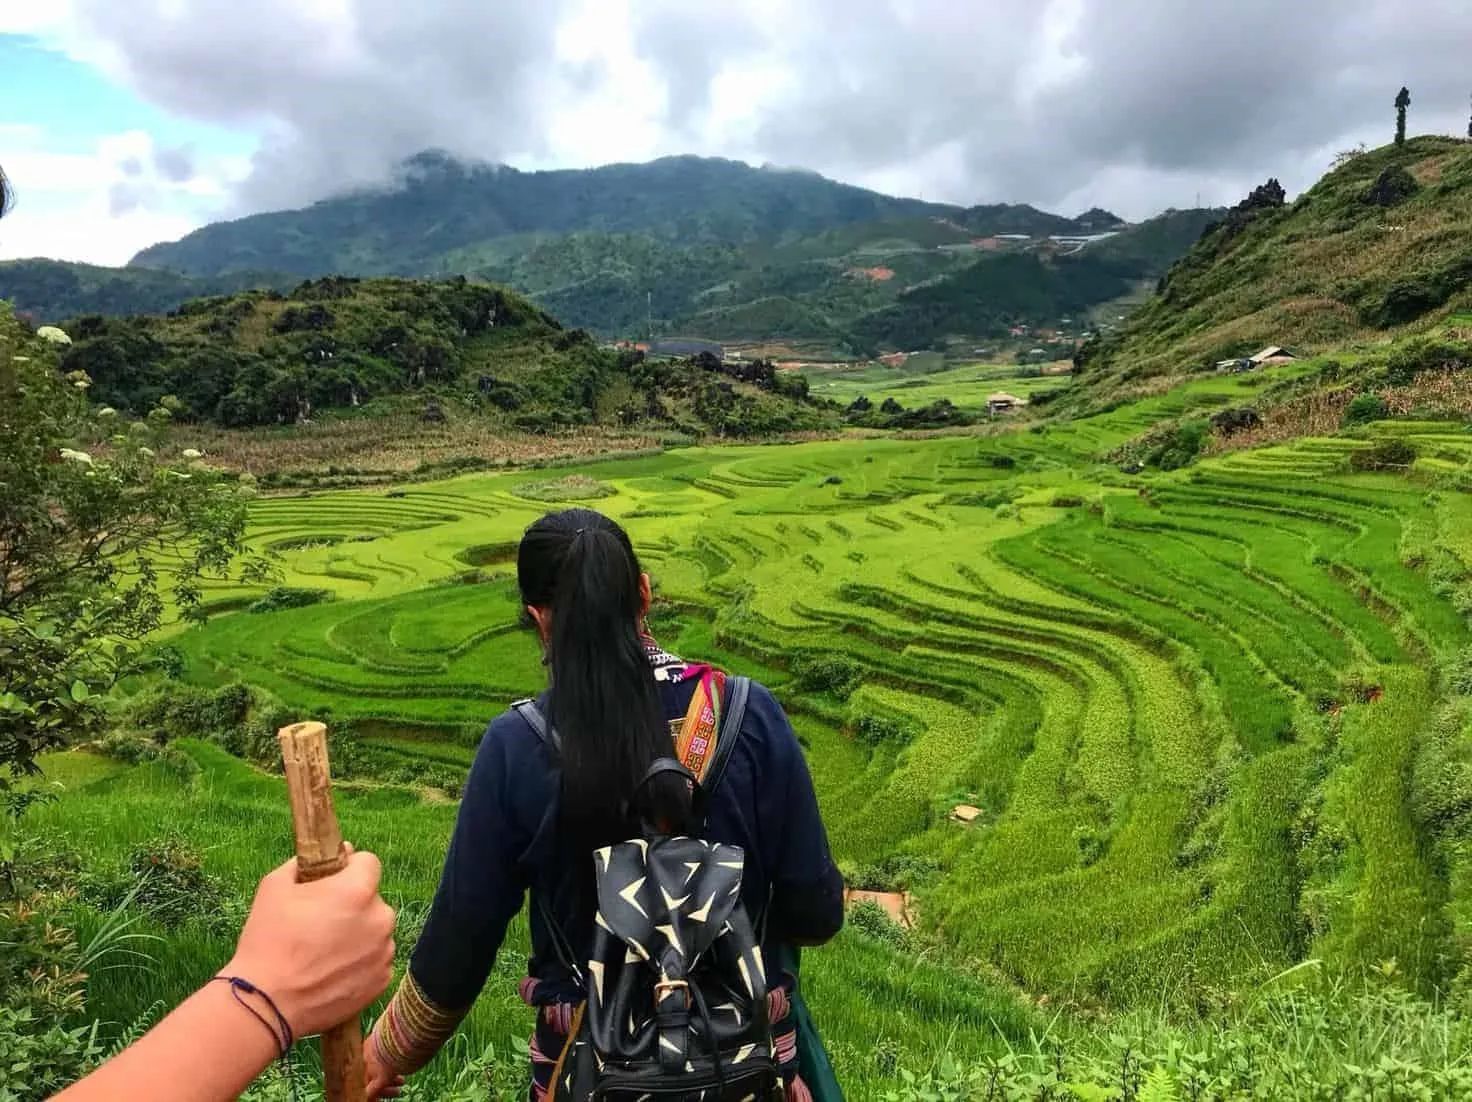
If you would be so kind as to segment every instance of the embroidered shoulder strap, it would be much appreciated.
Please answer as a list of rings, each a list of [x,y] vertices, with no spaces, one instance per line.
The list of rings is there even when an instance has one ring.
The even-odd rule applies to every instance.
[[[720,784],[736,744],[739,740],[747,708],[751,682],[749,678],[740,676],[726,677],[722,723],[716,746],[706,767],[706,775],[701,786],[711,794]]]
[[[749,697],[750,678],[727,675],[706,668],[693,667],[697,676],[708,673],[713,676],[701,678],[686,714],[676,746],[678,761],[696,777],[707,794],[712,793],[721,781],[735,745],[739,739]],[[551,726],[535,700],[525,699],[513,703],[512,708],[554,754],[560,751],[560,736]]]

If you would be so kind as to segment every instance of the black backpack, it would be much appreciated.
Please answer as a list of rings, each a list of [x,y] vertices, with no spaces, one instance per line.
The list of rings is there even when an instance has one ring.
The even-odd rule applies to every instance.
[[[775,1056],[768,1014],[766,975],[760,944],[740,899],[744,854],[740,847],[651,834],[601,849],[593,856],[598,907],[586,970],[573,963],[571,946],[545,907],[542,912],[564,964],[585,986],[585,1001],[576,1011],[569,1039],[555,1069],[550,1102],[768,1102],[782,1097],[784,1087]],[[726,680],[725,714],[704,785],[674,756],[656,761],[646,777],[677,771],[695,783],[697,819],[702,822],[705,803],[719,782],[739,735],[750,685],[748,679],[732,677]],[[561,742],[533,701],[519,701],[513,707],[555,753]]]

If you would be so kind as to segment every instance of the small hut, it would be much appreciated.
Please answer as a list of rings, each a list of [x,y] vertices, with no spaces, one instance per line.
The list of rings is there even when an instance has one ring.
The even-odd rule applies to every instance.
[[[1268,346],[1250,358],[1253,363],[1259,366],[1270,366],[1294,362],[1297,357],[1290,351],[1279,346]]]
[[[989,396],[987,400],[987,407],[989,414],[994,415],[1010,413],[1028,404],[1025,399],[1003,392],[998,392]]]

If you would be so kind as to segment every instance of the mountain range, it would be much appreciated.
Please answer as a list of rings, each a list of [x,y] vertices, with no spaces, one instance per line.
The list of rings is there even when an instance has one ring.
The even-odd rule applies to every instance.
[[[328,198],[299,210],[272,212],[205,226],[180,240],[146,248],[121,270],[34,260],[0,264],[0,296],[48,320],[86,313],[126,314],[169,310],[188,298],[255,287],[287,290],[302,279],[330,275],[430,277],[461,275],[501,283],[526,294],[567,324],[610,337],[680,334],[730,341],[796,340],[849,355],[1003,334],[1012,324],[1049,324],[1159,278],[1193,243],[1216,211],[1172,211],[1135,227],[1098,208],[1070,219],[1025,205],[955,206],[887,196],[798,170],[758,168],[730,160],[682,157],[580,170],[525,172],[426,152],[406,161],[393,185]]]

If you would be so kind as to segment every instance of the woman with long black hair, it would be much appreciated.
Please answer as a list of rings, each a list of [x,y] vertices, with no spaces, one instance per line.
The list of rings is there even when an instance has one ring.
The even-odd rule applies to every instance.
[[[530,891],[532,955],[519,993],[539,1011],[532,1047],[532,1101],[542,1102],[583,991],[563,961],[570,952],[585,960],[595,917],[592,850],[642,834],[641,823],[656,823],[667,833],[686,833],[692,824],[692,791],[685,778],[667,773],[645,783],[650,766],[676,749],[687,764],[719,738],[725,675],[662,651],[644,627],[652,592],[628,537],[616,523],[594,511],[578,509],[546,515],[527,529],[518,551],[518,577],[522,603],[543,644],[550,685],[538,703],[561,741],[556,752],[514,708],[492,721],[471,768],[437,894],[404,979],[366,1044],[371,1097],[393,1097],[402,1078],[426,1064],[458,1026],[482,990],[510,923]],[[740,846],[746,852],[741,901],[765,937],[767,960],[779,960],[782,946],[820,944],[843,925],[842,881],[830,855],[806,763],[786,715],[768,690],[753,682],[745,715],[708,808],[702,838]],[[780,975],[769,994],[773,1035],[791,1097],[803,1097],[794,1024],[787,1012],[795,977]]]

